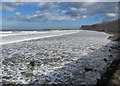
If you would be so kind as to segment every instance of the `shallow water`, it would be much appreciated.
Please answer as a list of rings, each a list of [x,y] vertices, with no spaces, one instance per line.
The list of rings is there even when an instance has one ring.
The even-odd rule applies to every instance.
[[[35,31],[31,32],[33,31],[19,31],[13,32],[9,31],[5,32],[6,31],[1,32],[0,36],[2,37],[2,42],[1,40],[0,45],[2,45],[6,44],[19,42],[33,40],[39,39],[52,37],[65,35],[68,34],[78,33],[80,31],[78,30],[74,30],[76,31],[71,30],[67,30],[69,31],[65,30],[63,31],[37,31],[39,32]]]

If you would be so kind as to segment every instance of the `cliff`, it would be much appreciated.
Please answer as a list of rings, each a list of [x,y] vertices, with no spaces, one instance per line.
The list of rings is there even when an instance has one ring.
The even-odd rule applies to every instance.
[[[101,31],[114,34],[119,32],[120,28],[118,28],[120,24],[118,24],[118,21],[120,22],[120,18],[119,20],[109,21],[111,22],[104,22],[96,24],[90,25],[85,25],[80,28],[81,29],[86,30],[90,30]]]

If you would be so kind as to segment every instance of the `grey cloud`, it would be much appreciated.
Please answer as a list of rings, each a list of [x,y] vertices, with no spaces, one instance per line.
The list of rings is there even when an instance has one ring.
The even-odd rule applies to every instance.
[[[113,17],[105,17],[103,20],[103,22],[114,20]]]
[[[2,9],[0,10],[5,11],[11,11],[15,10],[15,8],[7,6],[2,6]]]
[[[101,2],[92,2],[94,3],[90,2],[86,2],[88,3],[83,2],[82,4],[82,2],[80,3],[76,2],[78,3],[74,2],[76,3],[72,2],[69,2],[67,6],[67,8],[73,7],[78,9],[74,12],[74,10],[70,10],[71,14],[71,15],[75,13],[77,14],[75,15],[80,14],[82,14],[82,11],[78,11],[82,8],[82,9],[86,9],[86,12],[83,13],[86,13],[88,15],[104,14],[105,13],[116,13],[117,11],[116,6],[117,8],[118,4],[114,2],[103,2],[105,3]]]
[[[72,21],[76,20],[76,19],[66,15],[60,16],[58,12],[56,11],[52,11],[54,12],[49,13],[51,12],[46,12],[41,14],[37,13],[35,15],[35,13],[31,15],[23,16],[14,16],[8,17],[8,19],[12,19],[24,21],[35,22],[42,22],[55,21]]]
[[[58,7],[58,3],[56,2],[41,2],[36,6],[40,7],[38,8],[42,10],[47,10],[54,9]]]
[[[14,19],[24,21],[33,21],[37,22],[50,21],[68,21],[77,20],[77,18],[83,18],[83,16],[86,16],[99,15],[105,18],[104,20],[112,19],[116,19],[117,18],[118,10],[118,3],[116,2],[67,2],[61,5],[58,5],[61,3],[55,2],[41,2],[37,4],[37,5],[40,10],[39,10],[35,12],[30,15],[24,16],[23,15],[19,16],[14,16],[7,18],[10,19]],[[7,8],[4,7],[4,11],[5,10],[11,11],[15,9],[15,7],[20,6],[21,6],[25,3],[6,3],[5,6],[9,7]]]
[[[16,9],[16,7],[24,5],[24,3],[20,2],[3,2],[2,5],[2,9],[0,11],[12,11]]]
[[[104,17],[106,18],[102,20],[108,21],[106,20],[112,20],[117,19],[118,9],[118,3],[116,2],[85,2],[87,3],[83,2],[80,3],[76,2],[69,2],[68,4],[67,2],[66,8],[69,8],[71,9],[65,13],[72,16],[77,16],[81,15],[81,16],[85,15],[90,16],[95,15],[99,15]],[[78,10],[74,10],[70,8],[72,8],[76,9]],[[114,14],[117,16],[112,16]],[[81,9],[85,9],[86,10],[81,10]],[[106,15],[109,14],[111,15]]]

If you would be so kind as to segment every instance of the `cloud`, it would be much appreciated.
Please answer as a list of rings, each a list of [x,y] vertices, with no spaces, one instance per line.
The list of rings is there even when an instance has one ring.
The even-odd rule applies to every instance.
[[[81,16],[85,14],[86,12],[86,8],[79,8],[71,7],[69,11],[66,12],[66,14],[74,16],[80,16],[81,14]]]
[[[85,16],[84,14],[83,18],[87,18],[86,14]]]
[[[107,13],[106,15],[109,17],[115,17],[117,15],[114,13]]]
[[[112,20],[117,19],[117,17],[116,17],[118,13],[118,3],[116,2],[79,2],[81,3],[75,2],[68,2],[66,6],[66,8],[67,8],[71,9],[65,13],[68,15],[69,15],[78,17],[86,15],[89,16],[93,16],[97,15],[105,17],[106,18],[102,20],[109,20],[107,19]]]
[[[92,15],[101,14],[99,15],[106,13],[113,13],[117,12],[116,6],[117,8],[118,6],[118,4],[114,2],[108,2],[104,3],[100,2],[80,2],[82,3],[75,2],[71,2],[67,3],[66,9],[67,8],[73,8],[75,9],[71,9],[69,15],[71,13],[72,16],[75,12],[76,15],[80,14],[84,14],[83,13],[88,15]]]
[[[20,12],[15,12],[17,13],[14,15],[18,16],[22,14]]]
[[[40,12],[39,10],[34,13],[37,14],[41,12],[41,10]]]
[[[3,2],[2,5],[2,9],[0,11],[13,11],[17,8],[15,7],[22,6],[25,4],[21,2]]]
[[[2,9],[4,11],[12,11],[16,9],[11,7],[5,6],[3,6]]]
[[[16,13],[16,15],[17,16],[12,16],[7,18],[10,19],[14,19],[24,21],[40,22],[57,21],[75,21],[81,18],[86,18],[90,16],[94,16],[98,15],[104,17],[104,19],[102,20],[114,19],[118,18],[116,17],[118,12],[118,4],[115,2],[105,2],[107,3],[99,2],[65,2],[61,3],[55,2],[41,2],[37,4],[37,7],[40,9],[36,11],[35,12],[28,15],[21,15],[20,13]],[[3,5],[6,6],[2,9],[9,11],[12,11],[16,9],[17,6],[22,6],[25,4],[23,3],[7,3]],[[17,15],[20,15],[19,18]]]
[[[45,0],[43,1],[46,2],[119,2],[119,0],[73,0],[75,1],[71,0]],[[5,0],[4,0],[1,2],[11,2],[9,1],[14,2],[39,2],[44,0]]]
[[[23,21],[36,22],[43,22],[56,21],[75,21],[76,19],[77,18],[73,18],[67,15],[61,15],[57,12],[60,10],[55,10],[51,12],[49,12],[45,11],[41,13],[41,11],[37,11],[34,13],[30,15],[22,16],[17,16],[22,14],[18,13],[20,12],[16,12],[16,16],[13,16],[7,18],[9,19],[19,20]]]
[[[103,21],[111,21],[117,19],[118,19],[118,14],[114,13],[106,13],[105,15],[105,19],[104,17]]]
[[[41,2],[36,6],[38,6],[40,10],[47,10],[54,9],[58,7],[58,3],[56,2]]]

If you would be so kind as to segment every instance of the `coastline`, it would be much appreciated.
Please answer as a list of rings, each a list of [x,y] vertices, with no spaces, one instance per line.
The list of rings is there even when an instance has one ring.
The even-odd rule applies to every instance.
[[[113,57],[109,58],[109,51],[108,46],[110,49],[111,45],[110,40],[107,39],[109,35],[107,34],[97,32],[93,31],[80,31],[80,33],[69,35],[62,36],[37,40],[36,41],[32,41],[19,43],[14,43],[10,45],[12,46],[6,45],[4,45],[3,48],[4,49],[3,54],[6,57],[9,57],[7,61],[7,58],[6,58],[3,63],[4,67],[4,73],[7,73],[7,70],[12,71],[15,75],[13,78],[13,74],[8,76],[4,75],[3,80],[7,80],[12,79],[17,83],[29,83],[29,76],[30,78],[31,76],[34,78],[30,79],[41,84],[45,82],[46,83],[59,83],[78,84],[95,84],[97,81],[105,71],[107,67],[111,64],[111,60],[113,60]],[[26,66],[30,66],[33,62],[35,66],[31,69],[30,69]],[[104,47],[107,43],[108,47]],[[21,78],[20,79],[19,82],[17,77]],[[106,58],[107,62],[104,62]],[[98,62],[99,63],[101,64],[99,66]],[[2,82],[4,83],[5,82],[6,84],[6,81]],[[11,52],[7,51],[11,50]],[[13,69],[17,67],[17,69]],[[51,81],[55,79],[55,81]],[[63,80],[66,79],[67,81]],[[34,72],[31,71],[35,70],[34,71]],[[19,71],[19,73],[16,72]],[[13,52],[15,53],[10,53]],[[57,60],[56,58],[57,55]],[[15,58],[18,57],[20,58]],[[30,58],[33,57],[35,58]]]
[[[120,56],[118,52],[118,57],[115,58],[118,58],[114,60],[111,65],[107,68],[106,72],[102,75],[101,79],[96,82],[98,83],[94,86],[104,85],[102,86],[111,86],[115,85],[116,86],[120,86],[120,81],[119,77],[120,79],[120,74],[117,74],[118,71],[120,71],[120,60],[119,56]],[[111,32],[107,32],[103,31],[108,34],[112,34],[114,36],[109,36],[108,40],[109,39],[112,41],[114,41],[118,43],[118,47],[117,45],[116,50],[118,50],[119,53],[120,49],[120,45],[119,47],[120,40],[118,39],[120,39],[118,35],[118,33],[111,33],[113,32],[109,33]],[[115,78],[115,74],[117,77],[118,78]]]
[[[120,82],[119,77],[120,79],[120,74],[118,73],[120,70],[120,60],[119,56],[120,56],[118,52],[118,56],[117,54],[118,57],[115,57],[118,59],[115,59],[107,69],[105,73],[101,76],[101,79],[97,80],[97,84],[94,86],[101,86],[99,85],[106,86],[111,86],[115,85],[116,86],[120,86]],[[115,51],[116,50],[119,52],[120,50],[120,45],[119,42],[120,44],[119,30],[118,33],[113,32],[109,32],[102,30],[95,30],[91,29],[93,30],[89,29],[91,30],[87,29],[89,31],[91,31],[104,32],[104,33],[112,35],[113,36],[108,36],[108,40],[109,38],[112,42],[113,41],[117,43],[117,47],[115,47]],[[117,79],[116,77],[117,75]],[[113,46],[114,48],[114,45]]]
[[[97,83],[96,86],[99,86],[101,83],[103,86],[106,86],[107,85],[107,86],[112,86],[112,85],[120,86],[120,83],[119,82],[120,80],[118,78],[120,78],[120,75],[117,75],[118,78],[114,78],[115,74],[117,73],[117,71],[119,71],[120,70],[120,58],[119,58],[119,53],[118,53],[118,56],[116,60],[113,61],[112,64],[108,67],[106,71],[102,76],[100,80],[99,79]],[[120,40],[118,40],[120,38],[118,37],[118,33],[116,38],[116,33],[110,33],[110,34],[113,34],[113,36],[109,36],[109,38],[108,39],[111,39],[111,41],[115,41],[118,42],[118,47],[116,47],[116,50],[118,50],[118,52],[119,52],[119,49],[120,49],[119,42],[120,42]],[[109,34],[108,32],[104,32]],[[116,82],[117,80],[118,82]],[[114,81],[115,81],[115,82]],[[116,82],[116,83],[115,82]]]

